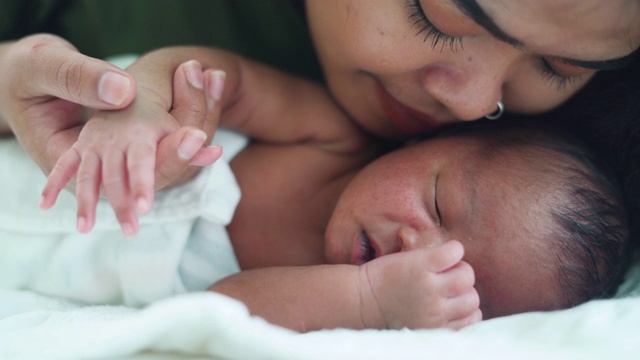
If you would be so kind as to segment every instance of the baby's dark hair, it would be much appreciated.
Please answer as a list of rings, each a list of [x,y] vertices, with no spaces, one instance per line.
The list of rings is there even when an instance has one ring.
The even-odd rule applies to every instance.
[[[560,126],[573,135],[578,136],[597,152],[599,156],[604,157],[608,166],[613,169],[622,189],[625,206],[629,215],[630,237],[630,247],[640,255],[640,100],[640,50],[635,51],[636,56],[629,65],[622,69],[609,71],[599,71],[587,85],[558,108],[550,112],[537,116],[537,120]]]
[[[623,280],[631,258],[629,248],[629,220],[622,196],[621,187],[613,173],[597,154],[584,143],[558,127],[528,119],[507,121],[480,121],[464,124],[447,130],[438,136],[458,136],[471,137],[483,140],[482,154],[489,155],[514,150],[522,150],[538,158],[546,155],[544,171],[552,171],[554,182],[560,177],[559,192],[562,204],[553,206],[549,211],[555,223],[549,235],[550,248],[555,251],[559,266],[557,274],[560,286],[566,298],[564,304],[558,304],[559,308],[575,306],[591,299],[612,297]],[[561,155],[556,159],[551,159],[553,154]]]

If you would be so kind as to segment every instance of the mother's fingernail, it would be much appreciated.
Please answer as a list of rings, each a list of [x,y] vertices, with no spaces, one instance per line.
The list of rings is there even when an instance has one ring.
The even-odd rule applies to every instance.
[[[100,79],[98,87],[98,95],[100,100],[108,104],[117,106],[122,104],[128,94],[131,83],[130,79],[120,74],[113,72],[106,72]]]
[[[223,91],[226,77],[226,73],[221,70],[217,70],[210,72],[210,80],[208,89],[210,97],[216,100],[220,100],[222,96]]]
[[[202,146],[204,142],[207,138],[207,134],[201,130],[194,129],[189,131],[183,138],[178,147],[178,153],[179,157],[185,160],[190,160],[198,151]]]
[[[197,61],[192,60],[185,63],[183,68],[185,72],[188,81],[194,88],[202,90],[204,87],[204,78],[201,66]]]

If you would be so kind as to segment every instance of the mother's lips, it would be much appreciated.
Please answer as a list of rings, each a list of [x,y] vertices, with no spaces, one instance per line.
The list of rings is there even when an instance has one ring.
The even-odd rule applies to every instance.
[[[417,110],[409,107],[396,100],[384,87],[380,82],[376,82],[376,91],[383,110],[393,125],[399,130],[407,135],[414,136],[431,132],[445,125],[437,121],[428,115]]]

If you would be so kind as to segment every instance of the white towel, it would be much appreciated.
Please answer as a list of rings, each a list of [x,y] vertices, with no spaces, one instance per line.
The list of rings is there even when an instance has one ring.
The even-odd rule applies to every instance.
[[[211,283],[240,270],[224,227],[230,222],[240,197],[240,191],[228,164],[231,158],[246,145],[246,138],[233,132],[220,130],[213,141],[223,146],[224,156],[214,165],[203,169],[195,179],[185,185],[158,192],[153,210],[140,218],[140,232],[133,238],[123,236],[114,213],[106,199],[100,201],[97,210],[97,224],[90,234],[80,234],[75,230],[76,200],[72,193],[62,192],[55,207],[44,212],[37,207],[46,178],[14,139],[0,140],[0,163],[3,169],[0,177],[0,287],[14,289],[30,289],[46,294],[95,303],[122,303],[130,305],[142,305],[177,293],[204,289]]]

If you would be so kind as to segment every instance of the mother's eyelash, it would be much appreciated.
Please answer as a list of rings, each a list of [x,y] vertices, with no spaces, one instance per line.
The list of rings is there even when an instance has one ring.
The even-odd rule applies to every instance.
[[[541,58],[541,66],[540,70],[543,76],[551,85],[555,85],[557,91],[561,91],[568,87],[573,87],[576,82],[580,79],[580,76],[565,76],[559,73],[545,60]]]
[[[450,49],[455,52],[459,49],[462,49],[462,37],[455,37],[447,35],[435,27],[429,20],[424,12],[419,0],[410,0],[407,6],[409,13],[409,20],[418,30],[415,36],[422,35],[424,36],[423,42],[426,42],[430,38],[432,43],[432,48],[435,48],[439,44],[441,44],[441,51],[443,50],[445,45],[448,43]]]

